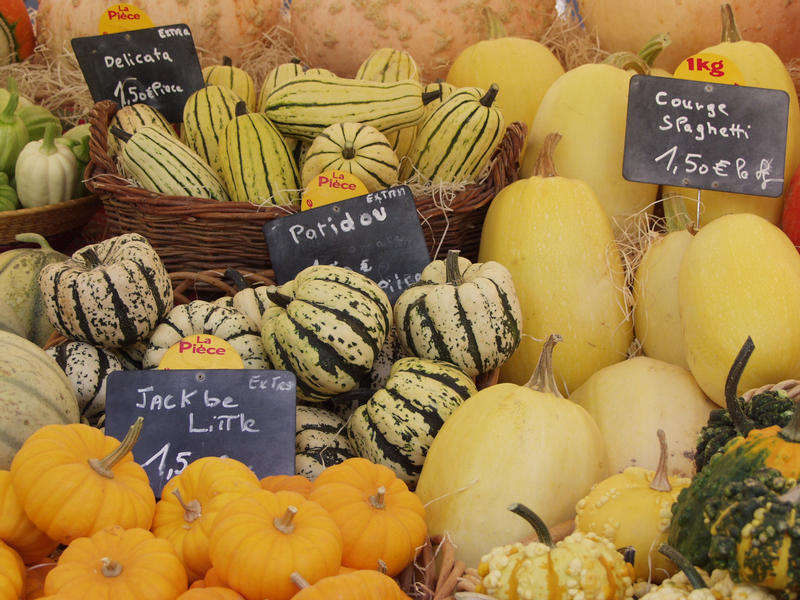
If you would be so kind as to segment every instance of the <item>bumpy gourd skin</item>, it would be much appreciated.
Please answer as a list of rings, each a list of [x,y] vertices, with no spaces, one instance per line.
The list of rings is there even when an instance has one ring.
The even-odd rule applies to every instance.
[[[698,570],[708,588],[693,589],[686,576],[682,571],[663,582],[658,586],[652,587],[643,595],[637,595],[640,600],[731,600],[735,598],[739,600],[776,600],[775,596],[765,589],[749,584],[733,583],[729,572],[721,569],[714,569],[710,575],[699,569]]]

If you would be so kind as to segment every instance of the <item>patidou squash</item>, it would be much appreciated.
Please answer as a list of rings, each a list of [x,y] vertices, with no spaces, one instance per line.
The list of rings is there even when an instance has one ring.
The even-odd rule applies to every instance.
[[[349,444],[346,432],[346,422],[334,413],[318,405],[311,406],[297,405],[296,409],[295,468],[296,474],[302,475],[313,481],[325,468],[342,462],[347,459],[355,456]]]

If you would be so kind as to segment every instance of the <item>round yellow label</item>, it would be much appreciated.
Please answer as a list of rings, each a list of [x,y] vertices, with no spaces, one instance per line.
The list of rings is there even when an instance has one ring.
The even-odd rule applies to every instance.
[[[369,189],[353,174],[338,170],[329,170],[318,175],[310,182],[301,198],[301,210],[305,210],[342,200],[367,194]]]
[[[729,58],[720,55],[709,53],[700,53],[687,58],[680,63],[674,73],[674,77],[684,79],[736,85],[748,85],[739,69]]]
[[[99,22],[98,30],[101,35],[154,27],[153,22],[145,12],[134,5],[123,3],[119,3],[110,6],[104,10]]]
[[[217,336],[205,334],[200,334],[185,337],[168,349],[159,363],[158,368],[166,370],[173,369],[244,369],[244,364],[238,352],[225,340]]]

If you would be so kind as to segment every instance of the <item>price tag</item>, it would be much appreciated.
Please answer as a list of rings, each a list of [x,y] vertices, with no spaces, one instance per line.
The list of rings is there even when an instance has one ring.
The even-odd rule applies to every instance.
[[[301,199],[301,210],[307,210],[349,198],[368,194],[368,188],[353,174],[333,169],[322,173],[313,178],[306,188]]]
[[[780,196],[783,191],[789,100],[788,93],[779,90],[661,77],[636,75],[630,80],[623,166],[623,175],[627,180],[772,197]]]
[[[152,27],[154,27],[154,23],[144,11],[133,5],[124,3],[120,3],[110,6],[104,10],[98,25],[98,33],[102,35]]]
[[[240,355],[226,340],[213,335],[204,334],[185,337],[168,349],[161,359],[158,365],[158,369],[244,369],[244,364]]]
[[[205,85],[190,28],[185,23],[95,36],[72,38],[71,43],[80,67],[94,101],[111,100],[122,106],[138,103],[145,103],[157,109],[172,123],[182,122],[183,106],[190,95]]]
[[[674,77],[678,78],[736,85],[748,85],[738,67],[728,58],[721,55],[709,53],[700,53],[687,58],[678,65],[674,73]]]
[[[295,440],[296,380],[294,374],[287,371],[241,369],[218,369],[214,370],[165,370],[119,371],[111,373],[107,379],[106,434],[121,440],[130,426],[140,415],[144,419],[142,431],[133,451],[135,461],[145,468],[155,495],[159,497],[164,484],[197,458],[208,456],[226,456],[239,460],[249,466],[259,478],[277,474],[295,474]]]

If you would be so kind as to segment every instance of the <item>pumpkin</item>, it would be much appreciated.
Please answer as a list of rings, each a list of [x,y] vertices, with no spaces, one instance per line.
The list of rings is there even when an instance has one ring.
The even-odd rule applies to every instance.
[[[57,331],[68,338],[111,348],[129,345],[148,337],[157,323],[173,307],[173,287],[165,266],[156,252],[144,236],[136,233],[127,233],[79,248],[67,261],[45,265],[39,272],[39,283],[45,303],[45,313]]]
[[[228,588],[217,586],[207,586],[209,587],[189,589],[178,596],[175,600],[244,600],[243,596],[235,591]]]
[[[131,450],[141,430],[142,421],[141,417],[131,428],[123,440],[119,441],[96,428],[84,424],[50,425],[40,428],[27,439],[15,456],[11,465],[12,486],[29,519],[49,537],[66,545],[76,538],[90,535],[106,527],[118,525],[128,528],[140,527],[149,530],[155,509],[155,499],[145,469],[134,461]]]
[[[426,3],[415,5],[414,11],[401,4],[381,2],[377,0],[336,2],[312,0],[292,1],[290,12],[290,29],[299,53],[310,64],[329,69],[344,77],[352,77],[366,57],[375,49],[389,47],[408,51],[420,67],[420,80],[429,81],[446,76],[449,66],[462,49],[485,37],[485,19],[482,13],[483,6],[490,6],[511,35],[524,35],[537,39],[556,18],[554,3],[542,0],[524,2],[517,0],[493,0],[463,3]]]
[[[170,544],[165,540],[156,537],[149,531],[139,527],[126,528],[116,525],[101,529],[89,536],[73,540],[59,557],[57,566],[46,577],[44,590],[47,595],[63,594],[70,597],[114,598],[114,600],[173,600],[188,587],[186,573]]]
[[[26,576],[24,600],[35,600],[44,597],[44,582],[48,573],[56,566],[56,562],[50,558],[46,558],[34,564],[26,565]]]
[[[312,586],[298,577],[292,577],[301,589],[293,598],[297,600],[350,600],[354,598],[361,600],[410,600],[409,596],[404,593],[396,581],[387,575],[378,571],[366,569],[336,575],[321,579]]]
[[[500,381],[522,385],[527,381],[547,336],[557,330],[564,341],[553,361],[556,380],[565,384],[567,390],[575,390],[592,374],[601,368],[624,359],[633,337],[633,327],[626,310],[624,271],[621,258],[616,246],[610,219],[587,181],[558,176],[550,159],[558,137],[553,135],[542,153],[542,163],[534,175],[514,182],[500,190],[490,205],[482,228],[478,262],[496,261],[509,269],[522,310],[522,338],[516,351],[500,369]]]
[[[26,576],[26,571],[25,566],[18,553],[4,542],[0,539],[0,599],[5,600],[18,600],[22,595],[24,588]]]
[[[219,511],[226,503],[248,491],[259,489],[260,485],[257,476],[244,464],[234,459],[210,456],[200,458],[192,462],[179,474],[169,479],[162,490],[160,499],[156,505],[151,530],[156,536],[169,541],[185,568],[190,580],[201,579],[212,565],[209,556],[209,536],[213,521]]]
[[[221,62],[223,56],[229,56],[235,63],[240,60],[246,48],[264,43],[264,33],[279,23],[281,0],[241,0],[223,6],[215,2],[193,3],[189,11],[182,0],[139,0],[136,4],[149,18],[156,27],[184,22],[191,30],[194,44],[205,58],[204,62],[213,63]],[[65,61],[72,52],[70,42],[73,37],[98,35],[98,22],[109,5],[103,0],[40,0],[35,21],[38,40],[54,60]]]
[[[358,456],[327,468],[314,480],[309,499],[320,504],[331,516],[341,530],[343,545],[341,565],[358,569],[375,569],[381,560],[386,566],[386,575],[393,576],[399,574],[414,558],[417,548],[423,544],[427,533],[425,510],[421,501],[391,469]]]
[[[287,491],[271,492],[264,489],[247,493],[229,502],[221,508],[212,526],[209,549],[212,565],[221,579],[249,600],[287,600],[298,591],[289,578],[294,571],[311,583],[337,572],[342,556],[342,535],[337,524],[329,513],[319,505],[294,492]]]
[[[456,557],[468,566],[476,566],[487,547],[523,538],[527,531],[524,522],[504,509],[515,498],[538,508],[539,516],[551,525],[572,518],[576,502],[588,493],[592,485],[610,475],[606,448],[600,429],[585,409],[561,395],[553,382],[552,353],[559,336],[550,336],[545,344],[535,371],[527,385],[501,383],[484,388],[463,402],[446,421],[431,444],[415,491],[426,506],[426,521],[431,535],[449,535],[456,549]]]
[[[6,470],[0,470],[0,539],[15,549],[26,564],[35,562],[49,555],[58,546],[57,542],[51,539],[35,526],[26,515],[13,489],[10,471]]]
[[[329,410],[316,404],[314,406],[296,405],[295,470],[297,475],[301,475],[311,480],[315,479],[325,468],[355,456],[349,444],[346,432],[346,421]]]
[[[464,400],[477,392],[476,386],[468,375],[451,363],[424,358],[406,357],[395,362],[384,386],[373,394],[366,403],[358,407],[347,421],[347,434],[350,446],[357,455],[388,467],[412,488],[416,483],[430,445],[443,424]]]
[[[678,280],[680,316],[687,362],[694,378],[709,398],[718,405],[725,406],[724,384],[728,370],[744,338],[751,337],[757,349],[742,375],[736,394],[765,385],[795,377],[800,369],[800,256],[787,236],[776,226],[759,216],[746,213],[723,215],[702,227],[692,239],[686,249],[680,265]]]
[[[509,269],[497,262],[474,263],[460,256],[458,250],[449,250],[445,260],[434,261],[424,268],[419,283],[404,290],[394,303],[394,319],[401,347],[408,355],[453,363],[472,377],[492,370],[505,363],[519,346],[522,328],[522,317],[520,304]]]
[[[80,175],[77,158],[69,146],[56,140],[56,136],[60,134],[60,125],[51,124],[46,127],[43,139],[29,141],[22,149],[17,158],[14,171],[17,193],[20,204],[25,208],[34,208],[67,201],[75,196]]]
[[[80,415],[76,396],[67,377],[54,360],[35,344],[15,334],[0,331],[0,396],[3,400],[2,418],[0,424],[0,468],[8,469],[15,454],[30,435],[45,425],[77,423]]]
[[[33,53],[35,42],[35,36],[30,16],[28,12],[26,3],[22,0],[4,0],[0,5],[0,66],[24,60]]]
[[[65,261],[67,256],[53,249],[44,237],[35,233],[22,233],[15,236],[16,241],[23,243],[32,243],[37,245],[31,248],[17,248],[0,253],[0,302],[5,303],[16,314],[22,327],[18,333],[41,347],[52,334],[54,330],[46,316],[41,292],[38,283],[38,273],[45,264]]]
[[[256,97],[255,84],[252,77],[248,72],[241,68],[233,65],[231,57],[223,55],[221,64],[209,65],[202,70],[203,78],[207,85],[218,85],[226,87],[235,93],[239,99],[244,100],[247,104],[248,111],[252,112],[256,110]]]
[[[273,368],[292,371],[297,377],[297,397],[303,400],[316,401],[354,389],[369,372],[376,357],[384,343],[392,324],[392,312],[388,297],[378,284],[359,273],[338,266],[326,265],[313,265],[302,270],[291,281],[279,287],[279,293],[270,297],[275,304],[266,311],[261,324],[262,341]]]
[[[298,493],[307,498],[311,490],[311,482],[305,475],[271,475],[261,478],[260,483],[262,488],[272,492],[284,490],[285,491],[293,491]]]
[[[518,543],[494,547],[481,558],[477,571],[482,581],[476,591],[485,592],[498,600],[532,600],[545,597],[551,600],[569,600],[579,594],[586,598],[602,598],[606,600],[622,600],[632,596],[633,570],[609,540],[592,532],[587,533],[575,532],[554,544],[546,526],[539,516],[524,505],[513,503],[508,509],[522,516],[534,526],[540,540],[526,544]]]

